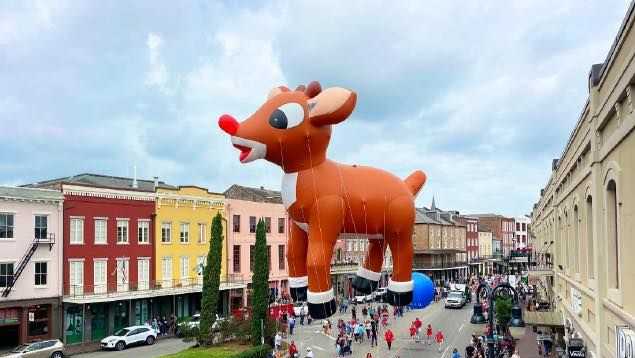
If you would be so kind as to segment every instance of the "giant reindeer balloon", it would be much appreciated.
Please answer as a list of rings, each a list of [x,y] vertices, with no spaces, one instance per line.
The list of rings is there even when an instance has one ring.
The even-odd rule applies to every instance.
[[[280,166],[284,172],[282,180],[282,200],[292,221],[288,246],[289,285],[293,300],[308,301],[309,313],[314,318],[330,317],[336,310],[335,297],[331,285],[330,266],[334,244],[341,233],[364,234],[370,238],[367,255],[353,282],[354,289],[368,294],[376,288],[380,277],[386,244],[390,247],[393,258],[393,273],[388,285],[387,299],[390,304],[402,306],[411,303],[413,286],[411,275],[413,253],[412,236],[415,213],[413,200],[427,179],[423,171],[416,171],[403,180],[383,170],[363,166],[339,164],[326,158],[326,152],[331,136],[331,126],[345,120],[352,112],[356,103],[356,93],[343,88],[335,87],[322,90],[319,83],[313,82],[306,87],[300,85],[294,92],[285,87],[276,87],[270,93],[265,103],[251,116],[240,123],[227,114],[221,116],[218,124],[230,136],[233,146],[240,150],[240,162],[245,163],[260,159],[265,159]]]

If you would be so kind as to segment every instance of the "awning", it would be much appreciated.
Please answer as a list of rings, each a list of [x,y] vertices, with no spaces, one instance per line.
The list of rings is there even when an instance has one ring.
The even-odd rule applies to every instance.
[[[530,325],[541,326],[564,326],[563,316],[560,313],[552,311],[528,311],[524,310],[523,313],[523,318],[526,324]]]

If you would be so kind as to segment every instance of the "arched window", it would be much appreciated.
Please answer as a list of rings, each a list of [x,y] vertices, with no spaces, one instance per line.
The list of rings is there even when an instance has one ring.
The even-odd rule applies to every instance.
[[[593,212],[592,197],[588,196],[586,200],[586,231],[587,253],[586,257],[587,259],[587,267],[588,275],[589,279],[595,279],[594,256],[593,223]]]
[[[606,212],[606,221],[608,245],[607,250],[607,258],[608,268],[607,272],[608,276],[608,287],[617,289],[620,287],[619,276],[620,276],[619,271],[620,264],[619,259],[619,251],[618,208],[616,183],[614,180],[610,180],[607,185]]]
[[[572,271],[579,275],[580,269],[580,263],[581,259],[580,250],[580,246],[579,234],[580,236],[579,225],[580,222],[578,206],[575,204],[573,211],[573,234],[570,239],[572,244],[572,251],[569,256],[571,257],[572,263]]]

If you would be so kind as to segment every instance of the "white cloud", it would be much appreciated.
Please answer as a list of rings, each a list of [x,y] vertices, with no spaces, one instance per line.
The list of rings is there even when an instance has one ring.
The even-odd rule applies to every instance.
[[[155,33],[149,33],[147,38],[146,45],[148,49],[149,65],[146,75],[145,84],[150,87],[155,87],[164,94],[169,94],[174,93],[172,89],[168,87],[169,75],[167,68],[161,57],[161,51],[163,44],[163,40],[161,36]]]

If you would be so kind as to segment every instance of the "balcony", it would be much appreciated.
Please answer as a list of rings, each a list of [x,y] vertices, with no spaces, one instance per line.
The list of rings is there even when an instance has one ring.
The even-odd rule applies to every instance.
[[[468,267],[468,261],[453,261],[453,262],[431,263],[415,262],[413,266],[413,270],[433,270],[460,269]]]
[[[85,303],[114,301],[119,300],[144,298],[202,292],[203,282],[203,277],[192,277],[188,278],[138,282],[112,283],[108,285],[101,284],[95,285],[72,285],[64,288],[64,292],[63,301],[67,303],[75,303],[80,304]],[[233,274],[228,274],[226,278],[221,278],[220,290],[241,289],[247,287],[241,275]]]

